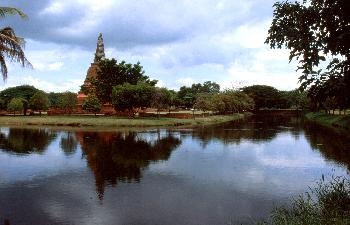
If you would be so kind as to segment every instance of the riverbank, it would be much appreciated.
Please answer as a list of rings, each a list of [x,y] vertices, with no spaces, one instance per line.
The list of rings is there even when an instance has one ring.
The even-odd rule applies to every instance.
[[[328,127],[344,129],[350,129],[350,115],[337,115],[327,114],[319,112],[311,112],[304,115],[309,120],[320,124]]]
[[[18,126],[63,127],[89,127],[110,128],[141,127],[193,127],[205,125],[210,125],[223,123],[241,119],[245,116],[242,114],[236,114],[232,115],[218,115],[206,117],[197,117],[194,119],[161,118],[128,118],[108,116],[110,117],[102,116],[4,116],[0,117],[0,126]]]

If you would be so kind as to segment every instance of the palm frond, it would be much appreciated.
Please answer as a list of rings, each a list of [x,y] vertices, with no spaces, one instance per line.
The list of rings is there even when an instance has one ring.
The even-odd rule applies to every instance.
[[[8,71],[7,68],[5,61],[5,58],[1,51],[0,52],[0,71],[3,77],[4,82],[7,78]]]
[[[9,15],[19,15],[22,19],[26,19],[28,18],[26,14],[20,10],[12,7],[0,7],[0,17],[5,17]]]
[[[6,28],[0,29],[0,70],[2,74],[4,80],[6,80],[7,76],[7,68],[5,62],[5,58],[7,58],[11,60],[12,61],[17,62],[24,66],[32,67],[32,66],[25,56],[23,49],[25,45],[24,39],[17,37],[12,28],[8,27],[4,27]]]

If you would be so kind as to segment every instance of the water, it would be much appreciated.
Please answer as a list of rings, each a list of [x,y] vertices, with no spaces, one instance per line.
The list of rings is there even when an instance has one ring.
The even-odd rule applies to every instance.
[[[0,224],[10,224],[14,225],[31,224],[41,225],[52,224],[107,224],[211,224],[252,223],[268,215],[274,206],[289,204],[292,197],[304,192],[325,174],[347,175],[350,164],[349,137],[312,124],[308,124],[291,117],[256,117],[247,120],[223,125],[196,129],[150,130],[137,132],[124,132],[61,131],[46,129],[1,128],[0,141]]]

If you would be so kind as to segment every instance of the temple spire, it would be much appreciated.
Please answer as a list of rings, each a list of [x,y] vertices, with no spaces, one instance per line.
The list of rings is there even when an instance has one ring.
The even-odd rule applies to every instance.
[[[94,62],[97,63],[104,59],[105,59],[104,45],[103,40],[102,33],[100,33],[98,37],[96,50]]]

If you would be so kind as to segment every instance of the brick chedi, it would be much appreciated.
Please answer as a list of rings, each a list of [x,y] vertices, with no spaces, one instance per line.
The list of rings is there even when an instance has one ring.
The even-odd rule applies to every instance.
[[[85,93],[82,91],[83,89],[87,90],[91,88],[91,84],[90,81],[95,78],[96,78],[97,74],[98,67],[101,60],[105,59],[104,45],[103,40],[102,34],[100,33],[98,38],[97,43],[96,51],[94,61],[90,66],[87,72],[87,73],[82,89],[78,94],[77,96],[78,100],[78,105],[82,105],[84,101],[87,97],[87,93]]]

